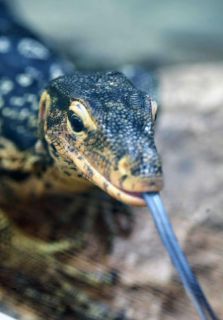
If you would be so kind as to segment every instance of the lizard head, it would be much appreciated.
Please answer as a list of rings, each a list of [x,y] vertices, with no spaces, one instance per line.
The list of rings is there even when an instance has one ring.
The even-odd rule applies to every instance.
[[[42,95],[40,105],[40,120],[41,136],[46,142],[50,153],[61,171],[69,175],[69,179],[75,178],[86,179],[99,187],[112,196],[125,203],[138,206],[146,205],[140,193],[159,191],[162,187],[162,175],[161,162],[154,143],[154,125],[156,110],[156,105],[147,94],[135,88],[121,73],[115,72],[78,74],[63,76],[52,81],[46,90]]]

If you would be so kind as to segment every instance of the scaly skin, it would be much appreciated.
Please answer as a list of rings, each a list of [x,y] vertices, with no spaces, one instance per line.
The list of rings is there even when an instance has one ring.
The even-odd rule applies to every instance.
[[[59,78],[51,82],[46,91],[42,94],[40,105],[40,136],[50,155],[54,160],[54,165],[60,172],[57,176],[68,177],[62,182],[72,189],[77,180],[86,185],[86,179],[99,187],[118,200],[133,205],[144,205],[144,201],[139,193],[151,191],[158,191],[162,187],[161,164],[154,143],[154,134],[151,99],[144,93],[136,89],[122,74],[113,72],[102,73],[84,74],[79,73]]]
[[[92,301],[71,283],[78,279],[92,287],[114,285],[118,279],[114,271],[106,273],[89,273],[59,261],[56,254],[63,252],[73,252],[81,246],[80,240],[70,238],[50,243],[32,238],[16,227],[18,208],[24,203],[24,208],[28,206],[29,201],[39,201],[48,195],[57,197],[61,195],[72,197],[81,192],[97,195],[100,201],[97,206],[97,199],[89,197],[89,204],[86,215],[91,212],[91,223],[87,223],[89,229],[100,206],[100,213],[105,221],[111,221],[115,211],[129,212],[121,203],[138,206],[145,206],[141,193],[160,190],[162,186],[162,176],[161,165],[154,141],[154,121],[156,113],[156,104],[146,93],[139,90],[120,73],[116,72],[92,73],[75,73],[73,67],[48,48],[39,38],[15,19],[1,0],[0,3],[0,174],[1,178],[0,189],[0,254],[1,258],[0,269],[0,282],[9,289],[17,288],[23,294],[24,300],[34,305],[38,303],[43,305],[43,315],[49,319],[52,313],[54,319],[60,319],[69,313],[79,319],[99,320],[106,319],[125,319],[123,314],[113,312],[106,306]],[[104,201],[99,192],[92,191],[92,186],[97,186],[116,200]],[[70,211],[83,210],[83,201],[80,207],[76,201]],[[110,227],[110,231],[115,233],[114,228]],[[46,284],[45,270],[48,275]]]

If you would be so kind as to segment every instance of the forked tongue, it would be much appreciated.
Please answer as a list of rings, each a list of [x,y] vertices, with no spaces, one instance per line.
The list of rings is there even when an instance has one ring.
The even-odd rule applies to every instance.
[[[144,193],[143,196],[146,202],[160,237],[177,271],[187,293],[198,313],[201,320],[220,320],[215,314],[206,297],[200,285],[198,280],[192,270],[188,260],[180,246],[175,234],[170,220],[161,199],[159,193]]]

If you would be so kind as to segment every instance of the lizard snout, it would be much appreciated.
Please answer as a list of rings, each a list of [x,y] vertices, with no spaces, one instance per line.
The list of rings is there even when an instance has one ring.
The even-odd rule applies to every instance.
[[[152,152],[138,156],[136,159],[133,159],[128,155],[121,158],[118,163],[118,172],[111,177],[111,181],[118,187],[126,191],[131,192],[141,192],[158,191],[163,187],[163,182],[161,164],[160,158],[157,153],[152,151]]]

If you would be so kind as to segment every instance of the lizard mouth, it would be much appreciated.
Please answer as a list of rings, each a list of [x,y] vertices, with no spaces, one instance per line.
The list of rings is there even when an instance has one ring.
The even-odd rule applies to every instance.
[[[138,181],[138,186],[137,190],[140,190],[131,192],[127,190],[118,187],[113,184],[109,181],[108,180],[109,186],[110,191],[109,189],[107,192],[118,200],[123,202],[129,205],[138,206],[146,206],[146,204],[143,197],[143,193],[146,192],[156,192],[160,191],[163,186],[163,181],[161,177],[159,177],[155,178],[147,179],[147,186],[145,189],[145,181]],[[140,187],[140,183],[141,185],[141,190]]]
[[[94,167],[90,164],[87,160],[75,153],[68,151],[69,157],[75,164],[83,174],[85,178],[106,192],[106,193],[120,201],[129,205],[136,206],[147,206],[141,193],[148,192],[153,192],[160,191],[163,185],[163,180],[161,176],[149,178],[140,181],[140,179],[134,179],[136,183],[134,184],[134,188],[129,188],[126,190],[115,185],[105,177]],[[133,192],[129,191],[133,189]]]
[[[97,174],[94,179],[92,179],[93,182],[107,193],[118,200],[129,205],[143,207],[141,206],[146,206],[146,204],[143,197],[143,193],[146,192],[153,192],[160,191],[163,185],[162,178],[157,178],[156,180],[157,184],[154,184],[154,179],[150,180],[151,179],[147,179],[147,188],[143,187],[137,191],[130,192],[130,191],[123,189],[115,185],[110,181],[108,180],[97,171],[96,170]],[[140,180],[139,183],[138,187],[140,187]],[[144,182],[143,180],[142,185],[143,186]]]

